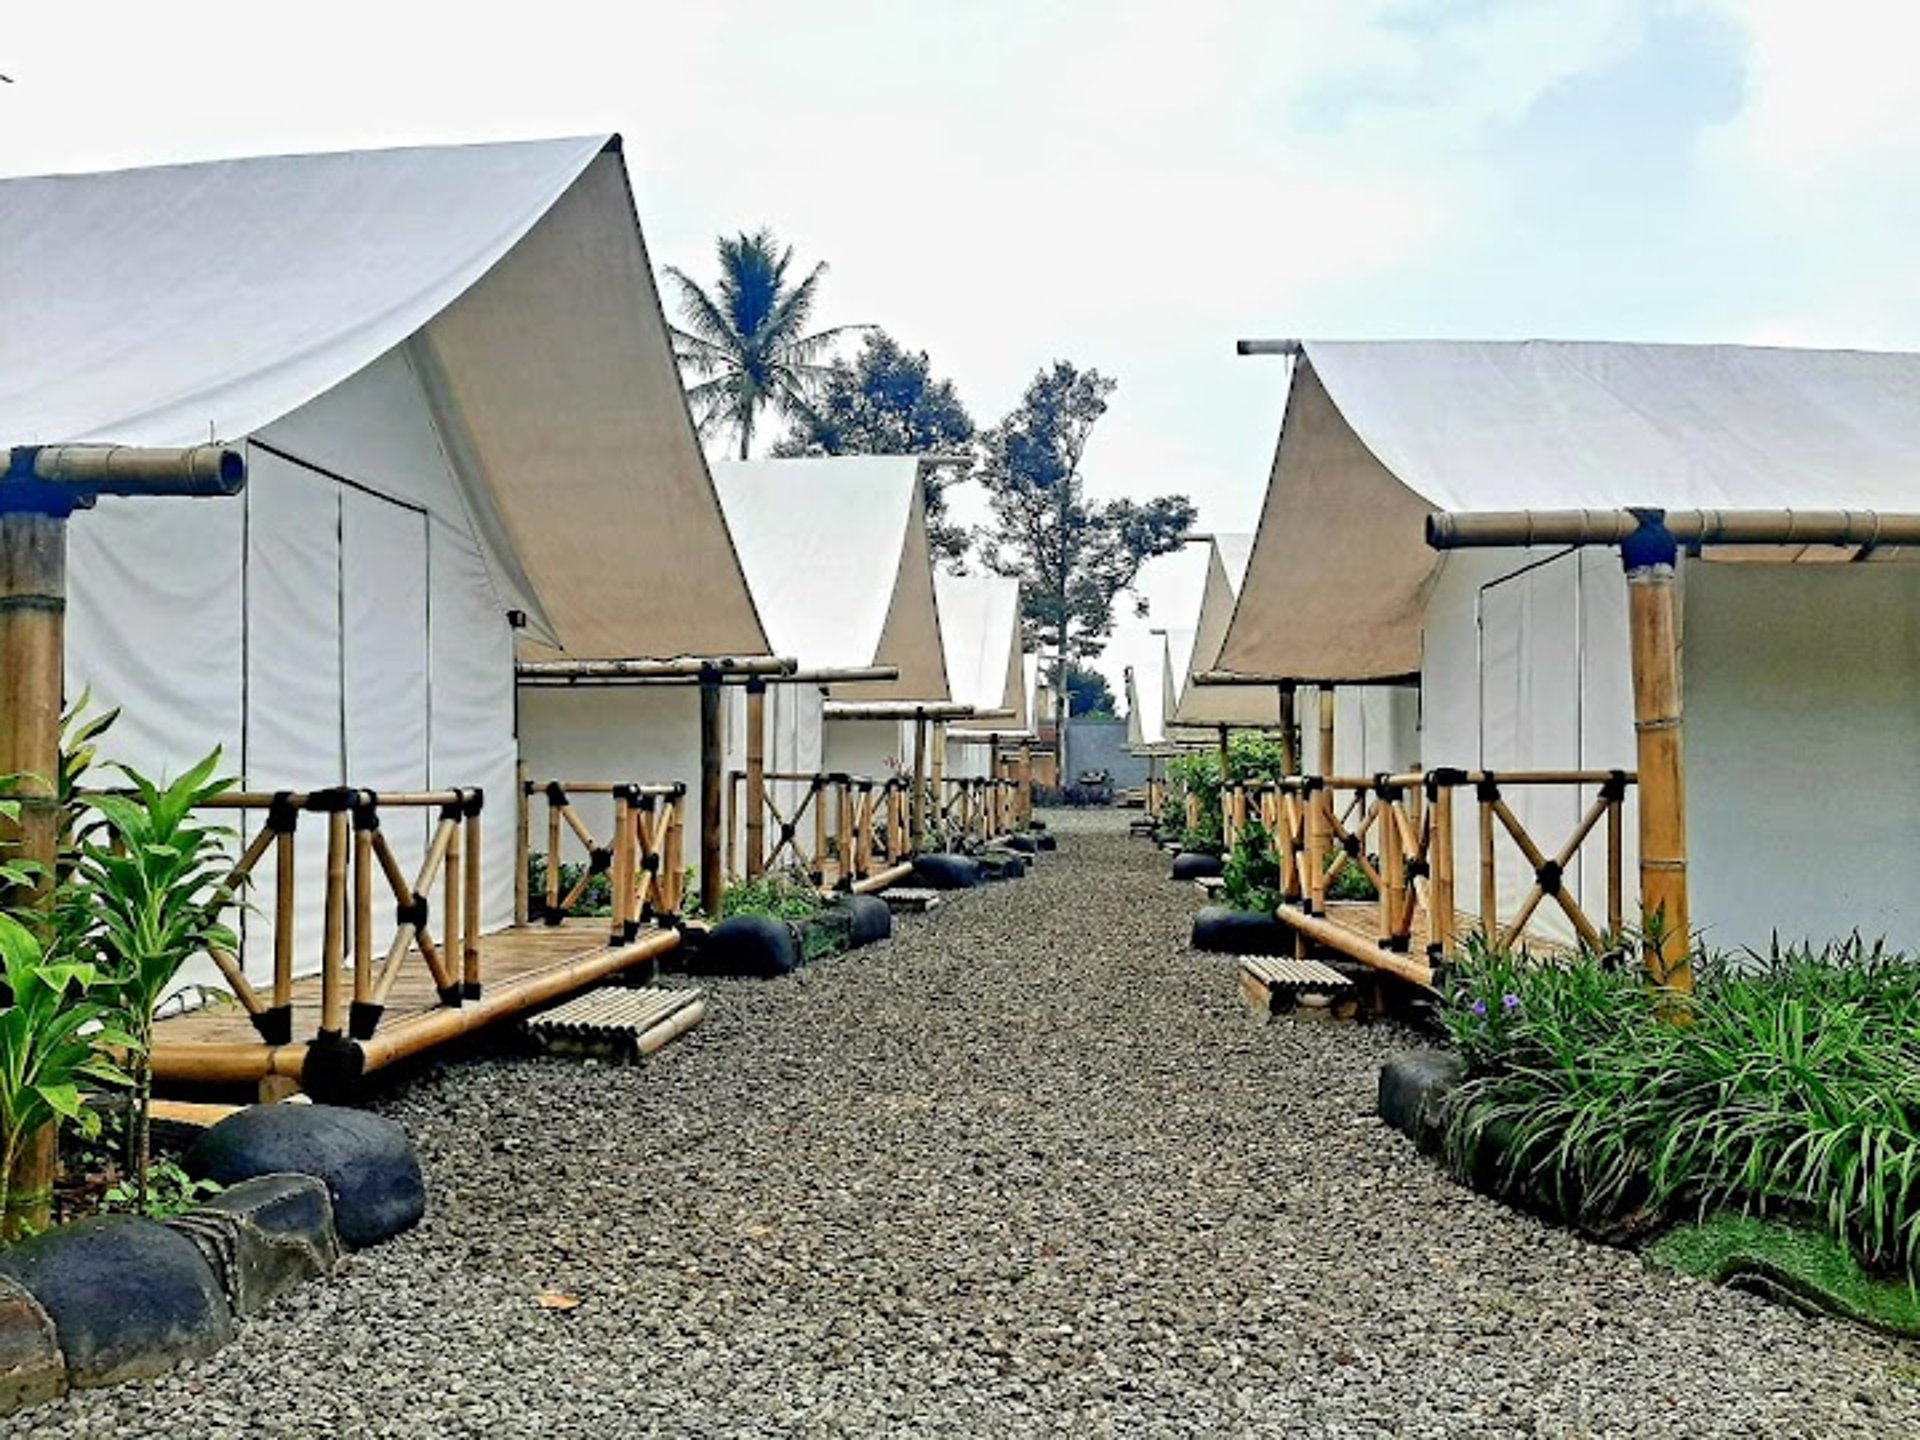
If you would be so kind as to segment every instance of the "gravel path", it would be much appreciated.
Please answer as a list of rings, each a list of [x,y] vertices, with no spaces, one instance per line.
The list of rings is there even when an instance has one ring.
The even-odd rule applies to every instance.
[[[466,1062],[420,1076],[385,1104],[422,1146],[433,1203],[425,1226],[281,1304],[217,1357],[155,1384],[94,1393],[15,1419],[16,1432],[47,1436],[864,1435],[1737,1436],[1920,1435],[1920,1352],[1644,1269],[1636,1258],[1582,1243],[1453,1187],[1369,1114],[1378,1063],[1409,1039],[1384,1028],[1253,1023],[1239,1007],[1227,962],[1186,952],[1182,937],[1197,896],[1164,880],[1163,860],[1108,815],[1059,816],[1062,849],[1024,882],[973,894],[901,926],[894,942],[768,985],[721,985],[708,1024],[644,1070],[507,1059]],[[573,1310],[540,1309],[546,1290],[579,1297]]]

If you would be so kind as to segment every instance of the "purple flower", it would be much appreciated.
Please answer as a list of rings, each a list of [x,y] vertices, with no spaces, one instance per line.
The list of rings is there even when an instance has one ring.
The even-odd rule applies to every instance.
[[[1510,1012],[1517,1010],[1521,1007],[1521,999],[1517,994],[1510,993],[1503,995],[1502,1004],[1504,1009]]]
[[[1476,999],[1468,1007],[1473,1014],[1480,1017],[1485,1017],[1488,1012],[1488,1008],[1486,1004],[1483,1000]]]

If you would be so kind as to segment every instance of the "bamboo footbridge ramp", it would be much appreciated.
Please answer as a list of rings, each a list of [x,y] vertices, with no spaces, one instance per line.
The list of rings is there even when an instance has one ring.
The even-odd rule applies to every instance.
[[[1276,917],[1294,934],[1297,958],[1323,954],[1361,963],[1422,988],[1434,988],[1447,961],[1469,937],[1544,958],[1585,949],[1604,954],[1624,948],[1624,805],[1636,776],[1623,770],[1503,772],[1437,769],[1369,777],[1295,776],[1273,783],[1231,786],[1222,795],[1223,830],[1230,847],[1254,819],[1269,837],[1283,895]],[[1544,787],[1572,790],[1586,803],[1573,830],[1550,852],[1509,803],[1508,791]],[[1574,866],[1589,847],[1604,849],[1603,913],[1593,919],[1572,881]],[[1463,895],[1457,853],[1460,831],[1457,800],[1475,809],[1476,862]],[[1502,853],[1518,858],[1532,880],[1517,902],[1503,906],[1499,878]],[[1377,898],[1370,900],[1333,899],[1337,882],[1349,868],[1365,876]],[[1543,932],[1537,923],[1548,906],[1562,917],[1571,940]]]
[[[489,932],[483,928],[482,793],[476,788],[396,794],[346,787],[308,792],[237,793],[220,796],[208,808],[262,814],[218,899],[271,915],[271,975],[256,980],[234,953],[209,952],[232,1000],[164,1017],[156,1027],[152,1064],[155,1081],[164,1086],[255,1084],[264,1092],[298,1086],[320,1097],[349,1096],[366,1075],[507,1018],[568,997],[614,976],[652,980],[658,958],[680,945],[684,882],[681,856],[685,787],[680,785],[525,783],[519,807],[515,924]],[[299,953],[303,837],[319,831],[325,856],[319,965]],[[548,892],[532,916],[527,885],[529,800],[538,794],[549,799]],[[383,826],[424,815],[432,820],[423,858],[411,874],[402,866]],[[571,808],[570,791],[609,795],[615,819],[607,844],[599,844]],[[591,875],[608,875],[611,913],[594,919],[574,916]],[[563,834],[587,852],[583,876],[569,894],[558,893]]]

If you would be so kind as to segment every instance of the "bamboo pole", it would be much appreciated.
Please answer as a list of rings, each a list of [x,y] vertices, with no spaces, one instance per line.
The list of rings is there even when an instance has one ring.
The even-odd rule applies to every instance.
[[[993,784],[990,801],[990,830],[993,835],[998,836],[1009,833],[1012,829],[1011,818],[1007,813],[1007,797],[1003,794],[1002,785],[1000,740],[997,733],[990,737],[988,748],[989,771]]]
[[[765,865],[765,805],[766,785],[765,770],[766,686],[764,680],[754,679],[746,686],[745,789],[746,818],[745,825],[746,846],[745,875],[754,879],[763,873]]]
[[[523,928],[529,923],[530,915],[529,871],[530,853],[528,774],[524,760],[516,763],[515,899],[514,924]]]
[[[1687,875],[1682,706],[1675,597],[1678,548],[1656,512],[1642,512],[1639,531],[1621,547],[1628,593],[1632,677],[1639,786],[1639,856],[1645,963],[1654,982],[1682,991],[1692,990],[1690,917]]]
[[[471,1001],[479,998],[482,985],[480,945],[482,885],[482,826],[481,793],[475,790],[467,808],[464,843],[465,867],[462,889],[464,911],[463,916],[462,977],[463,998]]]
[[[275,835],[276,877],[274,951],[273,1010],[290,1015],[294,974],[295,908],[295,850],[296,830],[290,826]]]
[[[443,914],[443,961],[450,985],[458,986],[460,982],[459,968],[463,951],[464,909],[462,902],[462,883],[464,851],[462,829],[458,814],[450,807],[441,813],[443,823],[450,827],[442,874]]]
[[[370,805],[356,811],[354,834],[354,898],[353,905],[354,947],[353,1004],[365,1006],[371,999],[374,957],[374,920],[372,900],[374,872],[373,825],[377,819]],[[524,901],[525,888],[523,883],[519,900]],[[524,878],[525,867],[523,854],[521,872]]]
[[[849,885],[855,877],[852,781],[850,776],[840,774],[835,781],[835,811],[838,851],[837,880],[842,887]]]
[[[1307,886],[1307,907],[1314,916],[1324,914],[1326,909],[1327,857],[1331,844],[1333,793],[1324,786],[1315,786],[1306,798],[1308,807],[1305,821],[1307,854],[1305,858]]]
[[[700,899],[702,912],[711,918],[719,915],[724,881],[720,849],[721,770],[723,746],[721,673],[716,669],[707,668],[700,672],[699,706],[700,724]]]
[[[930,726],[930,769],[933,794],[937,797],[942,794],[946,776],[947,725],[945,721],[931,721]]]
[[[1335,745],[1336,739],[1336,695],[1332,684],[1323,684],[1318,689],[1319,773],[1323,776],[1334,776],[1336,769]]]
[[[1429,932],[1431,952],[1442,961],[1452,952],[1456,941],[1455,844],[1452,786],[1442,783],[1434,786],[1430,806],[1430,839]]]
[[[1479,881],[1479,916],[1482,936],[1489,945],[1497,941],[1500,931],[1497,903],[1497,879],[1494,850],[1495,830],[1494,806],[1498,793],[1490,781],[1481,780],[1478,795],[1479,827],[1478,831],[1480,872]]]
[[[1293,682],[1283,682],[1278,688],[1279,715],[1281,731],[1282,766],[1285,774],[1292,775],[1300,773],[1297,739],[1297,718],[1296,714],[1297,688]],[[1149,800],[1151,804],[1153,759],[1149,757]]]
[[[925,788],[927,776],[927,763],[928,719],[923,710],[915,715],[914,722],[913,761],[913,788],[910,800],[910,847],[917,850],[925,843]]]
[[[543,918],[550,924],[557,923],[562,911],[560,862],[561,814],[565,804],[563,794],[556,785],[549,784],[544,791],[547,802],[547,850],[545,872],[546,891]]]
[[[637,869],[635,851],[638,840],[638,816],[625,789],[616,788],[613,798],[613,836],[611,930],[610,944],[622,943],[628,922],[637,918],[635,899]]]
[[[1607,921],[1609,942],[1616,944],[1624,926],[1623,801],[1615,797],[1610,806],[1607,821]]]
[[[683,793],[673,799],[666,831],[666,853],[663,865],[669,880],[671,904],[665,907],[670,915],[678,916],[684,909],[685,897],[684,848],[684,812],[685,798]]]
[[[40,909],[50,902],[60,823],[57,798],[65,609],[66,529],[64,517],[0,510],[0,776],[16,776],[14,796],[20,804],[18,824],[0,823],[0,837],[19,859],[42,867],[41,876],[22,894],[0,895],[12,908]],[[36,1232],[50,1223],[57,1154],[57,1125],[49,1123],[21,1136],[6,1183],[7,1205],[0,1217],[0,1239]]]
[[[344,1003],[343,999],[347,914],[347,882],[349,839],[349,815],[345,809],[338,809],[328,815],[321,977],[321,1008],[320,1031],[323,1035],[338,1036],[344,1032]]]

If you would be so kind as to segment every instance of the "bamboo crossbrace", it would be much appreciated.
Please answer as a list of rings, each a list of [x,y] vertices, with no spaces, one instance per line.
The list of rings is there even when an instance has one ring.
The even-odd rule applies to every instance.
[[[767,656],[735,656],[731,657],[683,657],[672,659],[601,659],[518,661],[514,670],[521,681],[581,679],[677,681],[696,684],[709,676],[723,680],[728,678],[777,677],[798,671],[798,662],[790,658]]]

